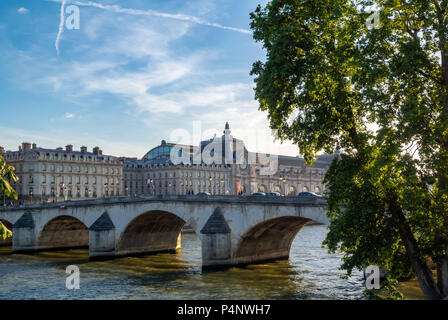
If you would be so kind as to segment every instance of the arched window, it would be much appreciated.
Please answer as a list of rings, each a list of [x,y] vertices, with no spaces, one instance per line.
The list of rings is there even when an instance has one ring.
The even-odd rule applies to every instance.
[[[321,191],[320,187],[316,186],[314,190],[314,191],[316,194],[320,194],[321,192]]]
[[[296,188],[294,186],[290,186],[289,188],[289,192],[288,195],[295,195],[296,193]]]
[[[310,189],[306,186],[303,187],[303,192],[308,192],[309,190]]]
[[[282,190],[280,186],[276,185],[274,188],[274,191],[277,192],[282,193]]]
[[[266,192],[266,187],[262,184],[261,183],[258,187],[258,191],[260,192],[264,192],[262,193]]]

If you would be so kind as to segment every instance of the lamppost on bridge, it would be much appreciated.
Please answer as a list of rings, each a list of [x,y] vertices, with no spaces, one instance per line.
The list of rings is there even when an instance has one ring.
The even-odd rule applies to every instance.
[[[212,193],[212,184],[213,178],[210,176],[209,178],[210,184],[209,188],[210,192],[211,195]]]
[[[30,191],[30,197],[31,203],[32,205],[32,201],[33,191]]]

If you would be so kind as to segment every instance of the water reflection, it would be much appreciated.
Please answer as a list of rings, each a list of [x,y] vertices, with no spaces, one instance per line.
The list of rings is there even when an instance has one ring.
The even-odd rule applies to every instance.
[[[200,240],[193,234],[182,234],[182,250],[177,254],[160,254],[141,257],[126,257],[112,260],[92,262],[88,260],[88,250],[81,249],[38,253],[34,255],[8,255],[10,248],[0,247],[0,299],[358,299],[362,298],[362,275],[358,273],[348,280],[341,279],[342,271],[338,270],[341,256],[328,254],[321,244],[326,232],[326,226],[309,226],[303,228],[297,236],[292,246],[290,259],[214,272],[202,272]],[[65,267],[71,264],[77,265],[81,272],[81,290],[66,290],[65,285]]]

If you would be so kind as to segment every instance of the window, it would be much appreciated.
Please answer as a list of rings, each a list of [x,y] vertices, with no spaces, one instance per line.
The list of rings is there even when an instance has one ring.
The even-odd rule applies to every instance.
[[[46,171],[46,166],[44,163],[42,166],[42,171]]]
[[[52,163],[52,165],[50,165],[50,169],[53,173],[55,171],[55,167]]]
[[[289,190],[289,194],[287,195],[295,195],[296,191],[295,187],[294,186],[290,186]]]

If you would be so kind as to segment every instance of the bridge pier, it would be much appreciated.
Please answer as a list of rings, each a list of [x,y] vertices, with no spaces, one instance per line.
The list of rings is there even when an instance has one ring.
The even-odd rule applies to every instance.
[[[12,249],[13,253],[22,252],[33,252],[37,250],[36,246],[36,242],[35,225],[31,212],[27,211],[16,221],[13,226],[13,232]]]
[[[231,231],[223,215],[220,207],[217,207],[200,232],[202,235],[202,269],[210,269],[226,267],[232,265],[231,252]]]
[[[95,221],[89,229],[89,258],[92,260],[98,260],[117,256],[116,255],[115,227],[106,210],[96,221]]]

